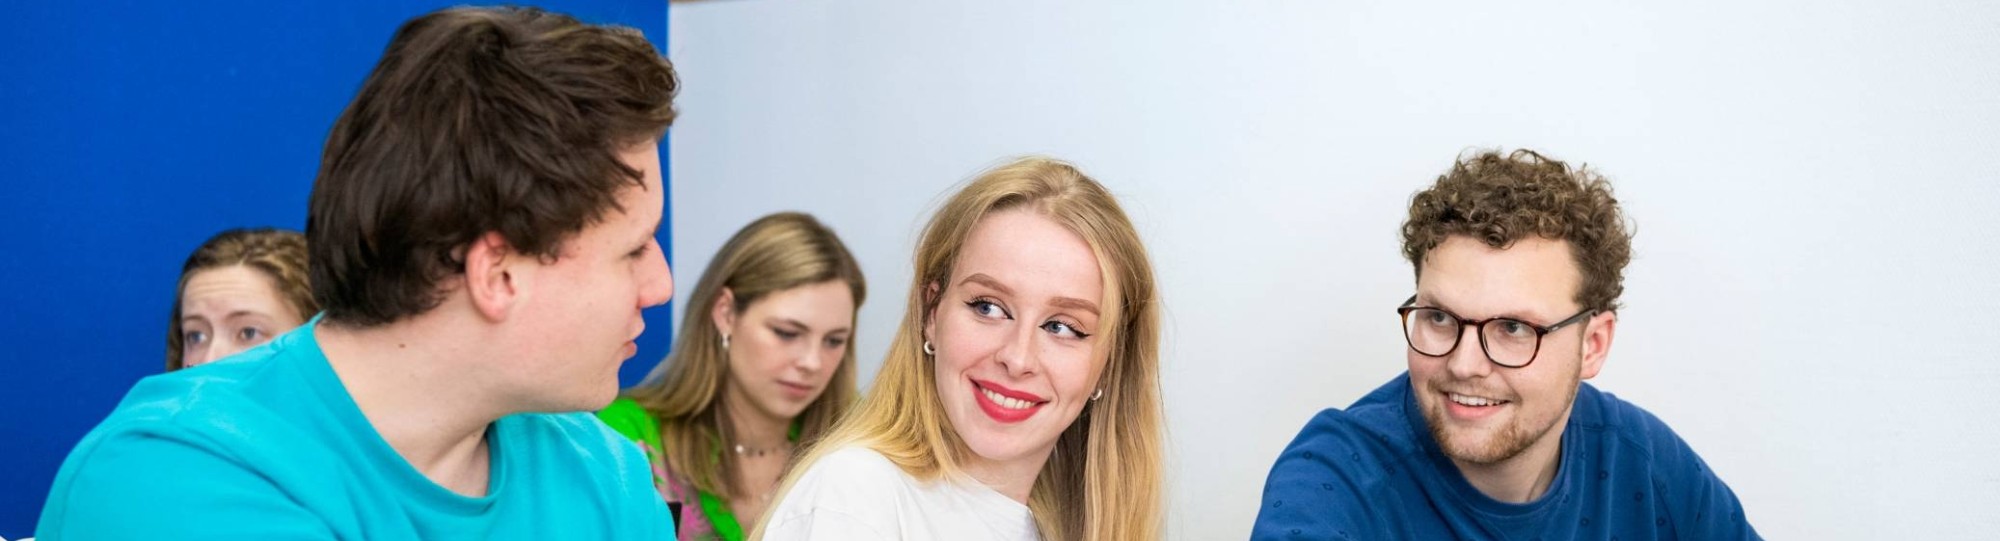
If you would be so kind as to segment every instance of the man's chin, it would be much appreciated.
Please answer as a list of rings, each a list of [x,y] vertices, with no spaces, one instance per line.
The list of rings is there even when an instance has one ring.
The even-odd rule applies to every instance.
[[[1510,449],[1501,440],[1503,430],[1488,428],[1449,427],[1442,411],[1426,410],[1426,420],[1430,430],[1430,436],[1446,456],[1458,462],[1485,465],[1503,462],[1519,454],[1526,446]]]
[[[1461,438],[1456,441],[1446,442],[1440,442],[1440,446],[1446,456],[1458,462],[1483,465],[1495,464],[1507,460],[1512,455],[1506,455],[1488,440],[1476,440],[1469,438]]]
[[[543,413],[559,413],[594,412],[602,410],[617,398],[619,389],[615,378],[604,384],[594,386],[586,392],[577,392],[581,389],[573,389],[561,395],[550,394],[541,396],[536,405],[528,410]]]
[[[1458,461],[1473,464],[1488,465],[1506,462],[1526,452],[1538,440],[1511,426],[1503,426],[1478,431],[1458,430],[1434,434],[1447,455]]]
[[[620,388],[615,374],[606,384],[600,385],[588,397],[581,401],[582,410],[589,411],[595,411],[602,410],[618,398]]]

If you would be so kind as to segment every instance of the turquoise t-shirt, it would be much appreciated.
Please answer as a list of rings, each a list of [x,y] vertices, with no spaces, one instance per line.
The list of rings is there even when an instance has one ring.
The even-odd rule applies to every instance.
[[[667,510],[653,487],[649,465],[638,447],[587,413],[511,415],[492,423],[487,433],[492,465],[488,496],[467,498],[432,482],[407,462],[372,428],[331,368],[314,336],[315,322],[222,362],[143,379],[102,423],[84,437],[59,470],[37,529],[37,540],[54,541],[73,539],[537,539],[667,539],[673,530]]]

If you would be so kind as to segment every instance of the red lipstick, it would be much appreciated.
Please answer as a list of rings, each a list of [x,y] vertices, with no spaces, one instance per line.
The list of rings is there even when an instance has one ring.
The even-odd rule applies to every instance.
[[[996,421],[1009,424],[1023,421],[1033,416],[1047,401],[1041,397],[1033,394],[1010,389],[988,381],[971,380],[976,399],[984,412]],[[1027,407],[1010,407],[1002,402],[1013,402],[1017,406],[1022,402],[1027,403]],[[995,400],[995,394],[1006,400]]]

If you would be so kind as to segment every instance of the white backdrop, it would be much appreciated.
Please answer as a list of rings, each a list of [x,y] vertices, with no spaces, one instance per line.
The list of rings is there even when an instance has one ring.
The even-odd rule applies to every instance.
[[[1345,406],[1405,368],[1392,308],[1412,290],[1395,234],[1407,200],[1469,147],[1528,147],[1599,168],[1612,179],[1638,232],[1619,335],[1598,386],[1649,409],[1671,424],[1739,494],[1753,523],[1772,539],[1989,538],[2000,534],[2000,430],[1988,405],[2000,391],[2000,247],[2000,156],[2000,6],[1990,2],[1678,2],[1636,7],[1592,2],[1079,2],[739,0],[674,4],[670,52],[686,81],[672,143],[674,262],[684,291],[728,235],[758,215],[789,208],[814,213],[837,230],[861,259],[872,286],[859,333],[863,381],[873,376],[908,293],[913,235],[950,187],[1005,157],[1040,152],[1075,161],[1121,196],[1153,251],[1168,313],[1164,385],[1169,406],[1171,539],[1239,539],[1248,534],[1269,465],[1305,421],[1322,407]]]

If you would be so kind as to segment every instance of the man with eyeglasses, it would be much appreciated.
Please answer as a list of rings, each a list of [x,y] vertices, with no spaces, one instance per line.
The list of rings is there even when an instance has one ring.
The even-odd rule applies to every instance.
[[[1253,540],[1335,539],[1759,539],[1733,493],[1675,433],[1650,413],[1581,382],[1600,372],[1613,342],[1623,269],[1630,259],[1630,236],[1607,180],[1589,169],[1573,168],[1529,150],[1506,154],[1490,151],[1463,157],[1432,186],[1414,197],[1402,228],[1403,252],[1416,270],[1416,293],[1396,309],[1407,347],[1408,370],[1344,410],[1329,409],[1316,416],[1281,455],[1269,474]]]

